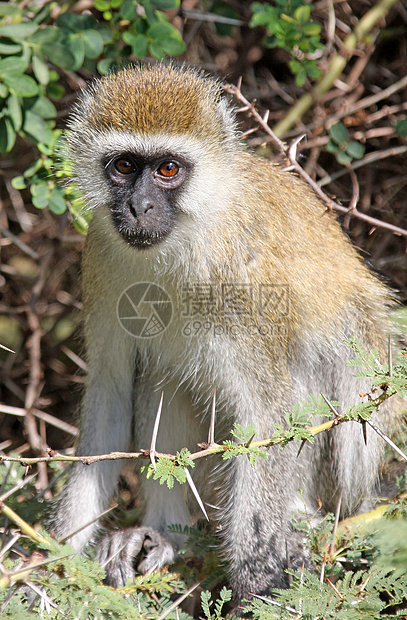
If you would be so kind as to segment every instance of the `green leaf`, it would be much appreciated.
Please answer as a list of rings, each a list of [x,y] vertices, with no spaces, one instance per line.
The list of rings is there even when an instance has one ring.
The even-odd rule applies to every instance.
[[[32,195],[32,203],[36,208],[40,209],[44,209],[48,205],[50,192],[49,188],[45,183],[40,185],[35,185],[31,186],[30,190]]]
[[[1,17],[5,16],[10,17],[16,17],[20,16],[21,12],[21,8],[15,4],[13,4],[5,2],[0,2],[0,15]]]
[[[163,50],[167,55],[174,56],[179,55],[185,52],[186,46],[183,40],[177,40],[172,38],[168,38],[161,41],[160,44]]]
[[[38,28],[37,24],[29,23],[20,23],[18,24],[12,24],[0,26],[0,36],[4,36],[17,41],[23,40],[32,35]]]
[[[338,122],[329,128],[329,133],[331,137],[336,143],[340,145],[346,143],[349,137],[348,130],[342,122]]]
[[[97,63],[97,69],[100,74],[103,75],[107,74],[115,63],[115,59],[111,58],[105,58]]]
[[[149,37],[153,40],[157,40],[174,37],[174,32],[179,34],[177,30],[169,23],[162,23],[158,22],[150,26],[147,33]]]
[[[70,34],[65,41],[65,43],[69,48],[71,53],[74,57],[74,61],[70,68],[71,70],[75,71],[80,68],[83,64],[85,56],[85,47],[82,38],[82,34]]]
[[[317,64],[313,64],[306,67],[307,72],[308,76],[309,76],[314,79],[318,79],[321,75],[322,73],[320,69],[315,65]]]
[[[54,99],[58,100],[62,98],[65,93],[65,89],[64,88],[61,84],[51,83],[50,83],[47,88],[47,94]]]
[[[21,46],[18,44],[1,42],[0,45],[0,55],[2,56],[7,55],[18,54],[21,50]]]
[[[54,188],[51,193],[49,200],[49,208],[53,213],[57,214],[61,214],[65,212],[67,208],[67,205],[64,198],[64,191],[59,188]]]
[[[403,136],[407,136],[407,118],[397,121],[395,125],[395,131],[398,135]]]
[[[310,17],[311,11],[311,6],[309,5],[302,5],[297,8],[294,12],[294,16],[295,20],[301,24],[306,24],[308,21]]]
[[[43,54],[47,57],[50,62],[61,68],[66,69],[72,69],[75,63],[75,58],[69,47],[66,45],[57,41],[53,43],[45,43],[41,45],[41,50]]]
[[[94,5],[95,9],[101,12],[108,11],[110,8],[110,3],[105,0],[95,0]]]
[[[345,151],[350,156],[355,159],[360,159],[364,156],[365,152],[365,146],[359,142],[357,141],[352,141],[347,144]]]
[[[10,95],[8,102],[8,108],[9,116],[13,125],[13,127],[16,132],[20,130],[23,121],[23,117],[20,102],[18,97],[14,95]]]
[[[295,81],[298,86],[303,86],[305,83],[307,78],[307,74],[304,68],[300,68],[302,69],[296,74]]]
[[[352,160],[352,157],[348,155],[345,151],[339,151],[338,153],[337,151],[336,158],[337,160],[340,164],[345,165],[349,164]]]
[[[57,41],[60,37],[61,33],[59,29],[55,27],[48,26],[43,28],[38,29],[33,35],[29,37],[28,42],[32,45],[38,45],[40,46]]]
[[[12,123],[8,117],[2,117],[0,120],[0,152],[9,152],[13,147],[15,143],[16,137],[16,133],[14,130]]]
[[[50,76],[48,67],[44,60],[38,56],[34,54],[32,61],[32,66],[34,74],[40,84],[46,86],[49,82]]]
[[[326,150],[331,153],[335,153],[335,154],[339,151],[339,147],[338,144],[331,139],[330,139],[327,144],[326,146]]]
[[[164,58],[165,54],[163,50],[159,44],[154,41],[150,43],[149,48],[150,52],[156,59],[160,60]]]
[[[305,25],[303,28],[303,33],[307,36],[309,37],[319,35],[321,31],[321,25],[317,23],[310,23],[312,24]]]
[[[16,176],[18,177],[14,177],[11,181],[12,186],[16,189],[18,190],[22,190],[26,188],[27,187],[27,183],[24,177],[22,176]]]
[[[34,99],[26,99],[24,103],[25,110],[31,112],[44,119],[51,119],[55,118],[57,111],[54,105],[46,96],[41,96]]]
[[[93,16],[89,15],[82,15],[70,12],[66,12],[59,15],[56,21],[56,23],[59,28],[67,30],[72,33],[78,33],[86,30],[90,30],[96,27],[97,23]]]
[[[131,33],[124,33],[123,40],[127,43],[132,47],[132,51],[135,56],[139,58],[143,58],[146,56],[148,49],[148,39],[145,35],[141,34],[136,36]]]
[[[179,0],[152,0],[152,6],[155,8],[163,10],[174,9],[178,8],[180,4]]]
[[[0,83],[0,98],[4,99],[8,97],[9,93],[9,91],[7,87],[4,84]]]
[[[31,77],[27,75],[13,74],[9,74],[3,77],[4,81],[11,91],[15,94],[22,97],[30,97],[35,96],[38,92],[39,87],[36,81]]]
[[[29,61],[26,60],[20,57],[14,56],[10,56],[0,60],[0,75],[4,76],[10,73],[23,74],[27,69],[29,65]]]
[[[81,36],[84,46],[84,53],[87,58],[97,58],[102,54],[104,46],[103,38],[97,31],[93,30],[86,30],[82,32]]]
[[[37,142],[49,143],[50,140],[52,140],[52,132],[48,124],[41,117],[34,113],[29,110],[25,113],[23,128],[24,133],[30,136]]]
[[[138,18],[137,8],[135,4],[132,0],[124,0],[121,6],[120,11],[121,19],[129,21],[131,23],[139,19]]]

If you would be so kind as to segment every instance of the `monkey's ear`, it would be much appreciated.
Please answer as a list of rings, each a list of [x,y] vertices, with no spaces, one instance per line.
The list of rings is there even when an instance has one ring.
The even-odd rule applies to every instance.
[[[224,132],[225,140],[230,142],[235,143],[238,138],[237,120],[235,112],[233,108],[226,98],[227,97],[221,97],[217,105],[217,112]]]

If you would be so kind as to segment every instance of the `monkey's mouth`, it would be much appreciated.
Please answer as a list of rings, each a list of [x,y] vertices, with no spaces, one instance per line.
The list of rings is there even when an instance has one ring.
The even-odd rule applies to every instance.
[[[168,232],[160,232],[154,231],[153,233],[141,228],[139,229],[130,229],[124,226],[117,228],[118,232],[127,243],[135,247],[142,248],[146,248],[150,247],[159,243],[167,236]]]

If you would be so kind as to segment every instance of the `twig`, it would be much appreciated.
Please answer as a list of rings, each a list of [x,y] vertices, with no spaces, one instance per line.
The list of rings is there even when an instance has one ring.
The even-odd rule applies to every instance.
[[[360,160],[356,161],[352,163],[352,169],[355,170],[359,168],[369,164],[389,157],[403,154],[407,152],[407,146],[397,146],[399,147],[394,147],[380,151],[373,152],[366,155]],[[318,185],[321,187],[336,180],[348,172],[348,168],[344,168],[329,176],[325,177],[318,182]]]
[[[407,151],[407,146],[394,147],[385,151],[373,153],[366,156],[361,160],[352,164],[351,168],[347,167],[331,176],[321,180],[317,184],[295,159],[297,146],[302,138],[297,138],[289,147],[277,137],[271,128],[264,121],[264,119],[255,108],[254,104],[250,103],[242,94],[240,88],[241,81],[240,79],[237,86],[229,85],[225,85],[224,88],[227,92],[235,96],[240,102],[244,104],[244,109],[248,111],[267,134],[280,152],[287,157],[290,163],[287,169],[295,171],[300,176],[301,176],[325,204],[329,210],[334,210],[347,215],[350,215],[349,209],[332,200],[321,188],[325,184],[332,181],[337,178],[368,163],[394,155],[402,154]],[[359,211],[355,206],[352,210],[351,215],[369,224],[373,227],[389,230],[395,234],[407,237],[407,230],[401,228],[390,223],[379,220],[364,213]]]
[[[353,31],[345,39],[343,43],[343,53],[337,53],[332,59],[326,72],[311,92],[304,94],[289,111],[285,117],[274,127],[274,133],[278,136],[284,135],[304,114],[312,105],[314,101],[318,99],[329,90],[342,73],[350,58],[354,52],[359,42],[371,31],[378,21],[384,17],[397,0],[379,0],[379,2],[366,13],[358,22]]]
[[[35,417],[42,420],[48,424],[66,432],[71,435],[76,436],[80,433],[77,428],[45,412],[39,410],[33,407],[30,411]],[[0,404],[0,412],[3,413],[20,417],[25,417],[27,413],[26,409],[7,405],[3,404]]]
[[[355,210],[359,200],[359,186],[358,182],[357,177],[353,169],[349,166],[349,173],[351,178],[352,184],[352,197],[348,208],[348,212],[344,220],[344,224],[345,230],[348,230],[349,226],[350,219],[351,213]]]
[[[102,518],[114,510],[119,506],[116,502],[115,504],[111,506],[103,512],[99,513],[96,517],[79,528],[70,532],[62,538],[58,539],[58,543],[62,544],[70,538],[74,536]]]
[[[198,582],[192,586],[184,593],[179,597],[161,614],[157,620],[163,620],[175,609],[200,585],[200,583]]]

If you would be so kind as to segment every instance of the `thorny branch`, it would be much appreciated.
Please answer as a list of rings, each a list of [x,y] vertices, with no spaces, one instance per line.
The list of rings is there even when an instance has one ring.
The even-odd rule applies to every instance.
[[[268,114],[262,117],[255,107],[254,103],[251,102],[245,98],[241,91],[241,79],[237,85],[228,84],[224,86],[225,91],[235,97],[242,105],[237,112],[249,112],[257,123],[269,137],[271,142],[274,144],[279,153],[285,157],[289,163],[288,170],[292,170],[302,177],[313,190],[321,199],[329,210],[334,210],[349,216],[355,217],[368,223],[374,228],[381,228],[389,230],[397,235],[407,237],[407,230],[396,226],[390,223],[381,221],[362,212],[357,209],[355,197],[355,185],[354,188],[354,195],[350,207],[345,207],[330,198],[300,165],[296,159],[297,144],[305,137],[303,136],[293,141],[289,147],[277,136],[269,126],[267,122]],[[341,174],[349,173],[351,169],[347,167]],[[362,162],[357,162],[360,166]]]
[[[64,455],[48,448],[46,456],[38,457],[13,457],[4,455],[0,455],[0,462],[16,462],[27,467],[37,463],[48,462],[81,462],[85,465],[90,465],[97,462],[115,460],[135,460],[144,459],[151,460],[150,450],[143,449],[137,452],[113,452],[106,454],[86,456],[80,456]],[[209,444],[205,442],[197,445],[203,448],[199,451],[191,454],[188,458],[193,461],[216,454],[226,453],[229,449],[228,445],[215,443]],[[313,437],[332,428],[340,424],[351,421],[347,415],[338,415],[336,411],[334,418],[318,425],[305,428]],[[277,437],[278,438],[268,438],[250,442],[250,447],[255,448],[266,448],[289,441],[293,441],[293,438],[289,439]],[[393,444],[389,438],[374,424],[369,425],[392,447],[407,461],[407,456]],[[161,453],[154,450],[154,456],[157,458],[165,458],[176,461],[176,455],[165,453]],[[381,395],[377,400],[382,399]]]

